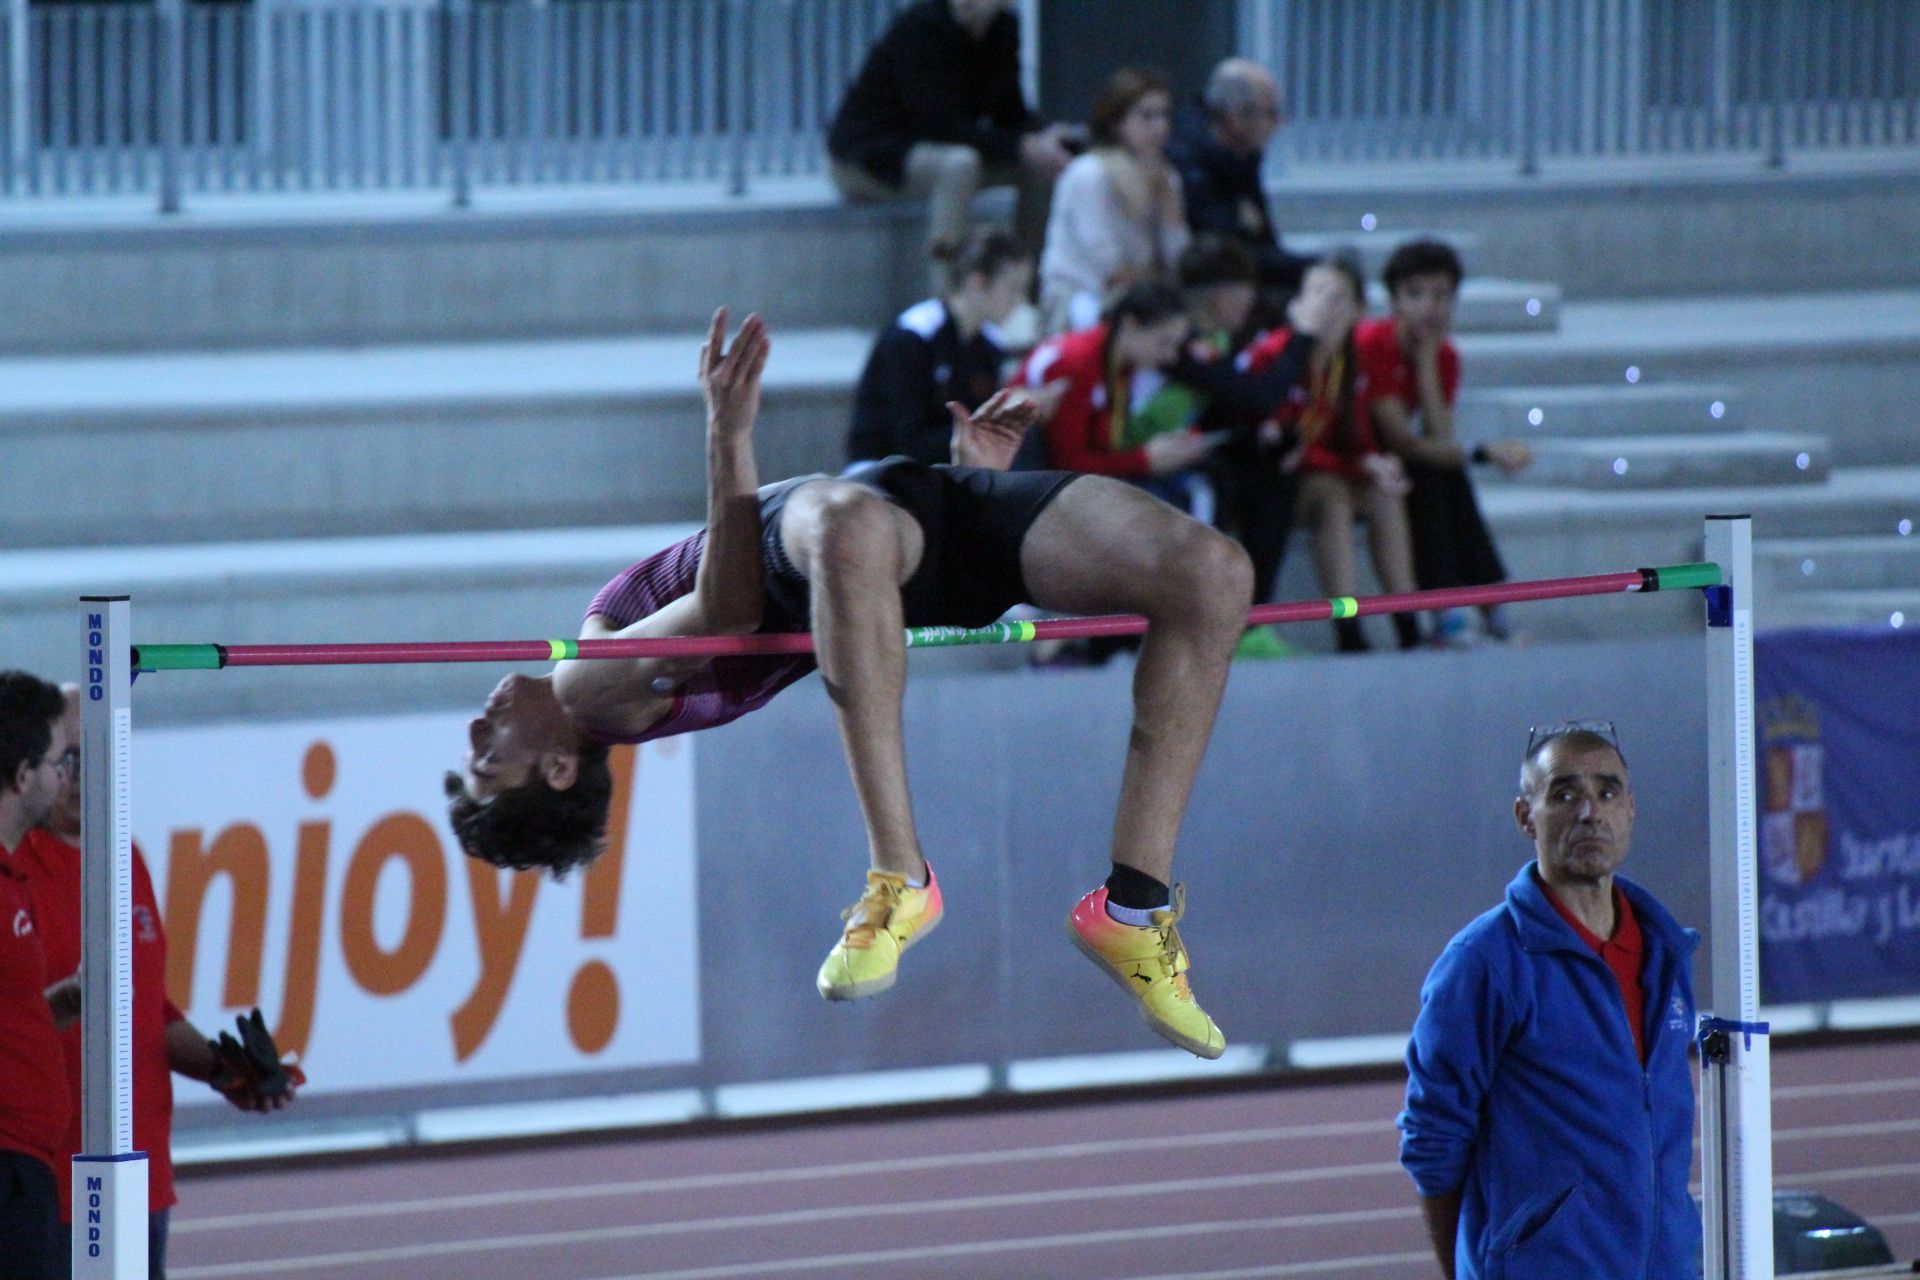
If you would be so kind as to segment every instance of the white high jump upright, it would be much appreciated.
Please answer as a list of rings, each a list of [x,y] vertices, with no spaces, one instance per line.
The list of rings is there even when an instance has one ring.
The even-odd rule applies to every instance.
[[[75,1280],[145,1280],[148,1276],[148,1161],[132,1144],[131,1051],[132,964],[131,933],[132,844],[130,824],[131,639],[129,599],[122,597],[81,597],[79,617],[82,644],[81,719],[83,887],[82,1018],[83,1070],[82,1153],[73,1158],[72,1260]]]
[[[1707,651],[1710,843],[1710,949],[1712,976],[1709,1010],[1702,1017],[1702,1091],[1700,1099],[1703,1167],[1704,1273],[1707,1280],[1774,1280],[1769,1038],[1758,1017],[1756,778],[1751,517],[1740,515],[1706,518],[1705,557],[1721,566],[1723,586],[1708,589]]]

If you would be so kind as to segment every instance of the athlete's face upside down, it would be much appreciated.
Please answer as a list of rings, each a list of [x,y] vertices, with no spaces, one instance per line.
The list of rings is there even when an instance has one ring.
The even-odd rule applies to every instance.
[[[558,790],[570,785],[575,765],[575,735],[552,691],[551,679],[515,674],[503,678],[488,697],[481,715],[468,724],[470,748],[465,769],[464,789],[471,798],[483,803],[538,776]]]
[[[514,675],[502,680],[486,701],[482,714],[469,723],[469,750],[463,771],[446,773],[450,822],[465,852],[501,868],[550,870],[557,876],[592,859],[602,849],[612,787],[607,748],[578,734],[554,696],[551,678]]]

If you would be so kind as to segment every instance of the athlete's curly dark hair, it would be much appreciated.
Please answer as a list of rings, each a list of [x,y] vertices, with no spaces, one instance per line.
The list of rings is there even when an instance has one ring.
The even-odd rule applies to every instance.
[[[449,771],[445,779],[451,825],[466,855],[511,870],[546,869],[559,881],[572,869],[589,863],[604,850],[612,787],[607,747],[583,742],[579,747],[577,773],[572,786],[559,791],[537,776],[482,803],[467,795],[461,775]]]

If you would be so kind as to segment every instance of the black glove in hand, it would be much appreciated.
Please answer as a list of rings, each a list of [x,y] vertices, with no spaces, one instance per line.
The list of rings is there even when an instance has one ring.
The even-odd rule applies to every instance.
[[[277,1109],[291,1100],[295,1089],[307,1081],[302,1070],[292,1062],[283,1059],[257,1007],[247,1014],[236,1017],[238,1036],[223,1030],[217,1040],[207,1042],[218,1063],[210,1085],[240,1109],[261,1111]]]

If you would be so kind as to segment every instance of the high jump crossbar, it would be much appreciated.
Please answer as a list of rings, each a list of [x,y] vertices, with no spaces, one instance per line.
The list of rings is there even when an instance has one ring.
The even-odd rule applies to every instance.
[[[1288,623],[1609,594],[1701,589],[1706,601],[1712,1013],[1701,1019],[1704,1258],[1706,1280],[1772,1280],[1770,1044],[1758,1015],[1751,518],[1740,515],[1706,517],[1706,562],[1488,586],[1262,605],[1249,612],[1248,624]],[[76,1212],[73,1245],[77,1280],[145,1280],[146,1172],[144,1155],[131,1149],[130,1071],[131,685],[134,673],[255,666],[544,661],[568,659],[789,654],[812,651],[810,634],[456,643],[275,645],[131,644],[130,602],[125,597],[93,596],[79,602],[86,677],[83,687],[84,1007],[84,1149],[74,1168],[76,1205],[93,1204],[94,1228]],[[1010,643],[1143,632],[1148,623],[1136,615],[999,622],[983,628],[908,628],[909,647]]]
[[[134,670],[141,672],[275,666],[466,663],[799,654],[813,651],[812,635],[803,632],[734,636],[411,643],[272,645],[144,644],[132,648]],[[1500,604],[1626,592],[1670,591],[1720,585],[1720,567],[1712,563],[1690,563],[1606,574],[1360,597],[1342,597],[1255,606],[1248,614],[1248,625],[1320,621],[1390,613]],[[1125,614],[994,623],[983,627],[914,627],[906,630],[907,647],[926,648],[1137,634],[1148,629],[1145,617]]]

